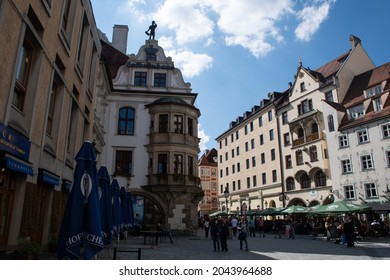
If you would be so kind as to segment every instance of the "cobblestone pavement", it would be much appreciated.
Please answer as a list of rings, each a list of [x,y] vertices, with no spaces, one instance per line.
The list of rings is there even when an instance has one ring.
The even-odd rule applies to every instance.
[[[322,237],[315,238],[305,235],[296,235],[295,239],[279,238],[269,234],[264,237],[248,237],[249,251],[240,250],[239,242],[235,236],[233,239],[228,239],[228,252],[214,252],[212,240],[204,238],[204,234],[200,229],[195,237],[178,237],[173,239],[173,244],[168,241],[158,245],[151,245],[150,249],[142,249],[142,260],[390,260],[390,240],[378,239],[359,242],[353,248],[348,248],[343,245],[337,244]],[[134,253],[118,253],[118,259],[125,259],[132,260],[138,256]],[[99,259],[110,259],[109,252],[106,251],[99,254]],[[132,240],[130,236],[126,242],[142,244],[144,239]]]

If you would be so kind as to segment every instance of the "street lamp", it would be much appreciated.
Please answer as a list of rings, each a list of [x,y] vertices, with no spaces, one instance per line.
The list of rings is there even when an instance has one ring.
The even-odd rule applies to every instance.
[[[224,195],[226,203],[226,209],[227,213],[229,212],[228,205],[229,192],[227,187],[226,186],[224,193]]]
[[[269,202],[265,201],[265,206],[266,210],[268,207],[268,203]]]

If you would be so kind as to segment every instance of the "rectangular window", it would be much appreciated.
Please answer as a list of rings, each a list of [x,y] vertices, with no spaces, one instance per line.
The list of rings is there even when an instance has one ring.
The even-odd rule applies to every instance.
[[[252,121],[250,124],[250,131],[252,132],[254,130],[254,126]]]
[[[237,172],[240,172],[240,163],[237,163]]]
[[[253,177],[253,186],[256,187],[257,185],[257,177],[255,174]]]
[[[263,125],[263,120],[261,115],[258,119],[259,123],[259,127],[262,127]]]
[[[268,111],[268,121],[271,122],[273,118],[273,114],[272,111]]]
[[[154,87],[166,87],[166,74],[164,73],[155,73],[154,76]]]
[[[247,177],[247,188],[250,188],[250,177]]]
[[[59,91],[59,86],[57,81],[55,77],[52,84],[52,85],[49,104],[48,111],[47,121],[46,130],[47,135],[52,136],[52,132],[54,120],[55,113],[56,103],[58,97]]]
[[[239,138],[239,131],[236,131],[235,135],[236,133],[236,140],[240,139]]]
[[[346,199],[348,200],[352,200],[356,198],[355,196],[355,192],[354,187],[353,185],[347,185],[345,186],[344,187],[344,194]]]
[[[15,88],[13,97],[12,104],[21,111],[23,111],[24,104],[26,96],[29,79],[33,61],[33,57],[34,49],[32,44],[26,36],[22,46],[21,53],[18,62],[17,68]]]
[[[390,138],[390,124],[385,124],[381,126],[382,130],[382,134],[384,139]]]
[[[228,145],[228,141],[226,137],[224,140],[225,144],[226,147]]]
[[[81,28],[81,34],[79,40],[78,47],[77,60],[77,64],[78,70],[81,76],[82,77],[83,77],[84,71],[85,62],[87,45],[88,45],[88,41],[89,27],[88,18],[86,14],[84,14],[83,19],[83,24]]]
[[[236,153],[238,157],[240,154],[239,146],[236,147]]]
[[[118,150],[117,152],[116,150],[115,165],[115,175],[119,175],[130,176],[132,175],[132,151],[122,151]]]
[[[230,175],[229,174],[229,170],[228,167],[226,167],[225,172],[226,176]]]
[[[147,82],[147,72],[142,72],[136,71],[134,75],[134,86],[146,86]]]
[[[270,141],[273,141],[274,139],[274,131],[272,128],[269,132],[270,137]]]
[[[183,134],[183,116],[181,115],[174,115],[174,132],[176,133]]]
[[[358,144],[362,144],[367,143],[369,142],[369,138],[367,129],[362,129],[364,130],[360,130],[356,132],[357,136],[357,138]]]
[[[232,174],[235,174],[235,165],[233,163],[232,168]]]
[[[385,154],[387,167],[390,167],[390,151],[386,151]]]
[[[248,128],[247,125],[245,125],[244,129],[244,133],[246,136],[248,132]]]
[[[271,149],[271,159],[273,162],[276,158],[276,154],[275,149]]]
[[[313,107],[312,100],[310,99],[309,99],[302,101],[301,104],[298,104],[298,114],[301,115],[311,111],[312,109],[313,111]]]
[[[360,157],[361,158],[362,170],[370,170],[374,168],[372,159],[371,155],[365,155]]]
[[[241,182],[239,179],[237,182],[237,187],[239,191],[241,188]]]
[[[167,174],[168,171],[167,166],[168,168],[168,158],[167,154],[158,154],[157,171],[158,174]]]
[[[250,167],[250,160],[248,159],[246,159],[246,169],[249,169]]]
[[[192,175],[196,174],[194,172],[194,157],[190,156],[187,157],[188,174],[188,175]]]
[[[225,159],[227,162],[228,158],[228,152],[225,152]]]
[[[283,136],[284,141],[284,145],[287,146],[291,144],[290,138],[290,134],[289,133],[285,133]]]
[[[164,133],[168,132],[168,114],[160,114],[159,117],[159,133]]]
[[[252,158],[252,167],[255,167],[256,165],[256,158],[254,155]]]
[[[332,91],[329,91],[325,93],[325,100],[333,102],[333,96]]]
[[[232,149],[231,152],[231,157],[234,158],[235,154],[234,153],[234,149]]]
[[[302,165],[303,163],[303,154],[301,150],[297,150],[299,151],[296,151],[296,164],[298,165]]]
[[[285,159],[286,169],[288,169],[292,168],[292,160],[291,155],[287,155],[286,157],[285,155]]]
[[[303,83],[302,81],[300,84],[300,91],[303,92],[306,90],[305,85],[304,81]]]
[[[366,197],[369,198],[376,198],[378,197],[378,193],[375,183],[366,183],[365,182],[364,187],[366,193]]]
[[[378,98],[373,100],[374,111],[381,111],[383,108],[383,106],[381,98],[380,97]]]
[[[339,144],[339,148],[341,149],[344,148],[349,147],[348,135],[342,135],[338,137]]]
[[[173,168],[174,174],[183,174],[183,155],[179,154],[174,154],[174,164]]]
[[[278,171],[274,170],[272,172],[272,178],[273,182],[276,182],[277,180],[277,172]]]
[[[262,133],[260,136],[260,145],[263,145],[264,143],[264,136]]]
[[[187,119],[188,130],[188,134],[191,136],[194,136],[194,119],[189,117]]]
[[[267,182],[266,181],[266,173],[262,173],[262,183],[264,186]]]
[[[318,159],[317,147],[313,145],[313,147],[312,145],[309,149],[310,159],[311,162],[317,161]]]
[[[288,112],[283,112],[282,115],[282,124],[288,124]]]
[[[261,153],[261,163],[264,164],[265,162],[265,153]]]
[[[253,139],[251,139],[251,149],[254,149],[255,147],[255,140]]]
[[[245,142],[245,152],[248,152],[249,150],[249,143],[247,142]]]
[[[235,142],[234,141],[234,134],[231,134],[231,143]]]
[[[342,174],[352,173],[352,168],[351,161],[350,159],[346,159],[341,161]]]
[[[236,183],[237,182],[233,181],[232,188],[233,191],[237,190],[236,189]]]

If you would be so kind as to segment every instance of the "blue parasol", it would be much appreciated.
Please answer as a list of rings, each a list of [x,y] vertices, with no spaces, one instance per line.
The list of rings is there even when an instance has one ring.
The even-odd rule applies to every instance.
[[[126,231],[128,228],[129,220],[128,205],[128,199],[126,191],[127,190],[123,187],[121,187],[120,190],[120,196],[122,215],[122,227],[121,225],[122,231]]]
[[[121,230],[122,220],[122,210],[120,204],[120,190],[118,182],[116,179],[113,179],[111,184],[112,204],[113,223],[113,227],[112,231],[114,235],[119,235]]]
[[[100,204],[102,223],[102,228],[103,242],[105,246],[110,245],[112,238],[113,219],[112,210],[110,182],[110,177],[107,170],[106,166],[101,166],[98,172],[98,188],[99,192]]]
[[[77,163],[75,168],[73,184],[69,193],[61,227],[59,242],[58,259],[92,259],[97,253],[103,249],[103,245],[101,221],[97,184],[97,173],[95,155],[93,146],[91,142],[84,142],[80,150],[75,157]]]
[[[132,197],[131,192],[127,192],[128,209],[129,225],[129,229],[132,229],[134,225],[134,216],[133,205],[133,201]]]

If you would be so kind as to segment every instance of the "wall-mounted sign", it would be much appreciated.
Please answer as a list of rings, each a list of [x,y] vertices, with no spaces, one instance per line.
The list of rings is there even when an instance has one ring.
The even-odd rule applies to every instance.
[[[22,135],[10,128],[0,123],[0,149],[9,153],[23,160],[28,161],[29,157],[31,142],[26,138]]]

